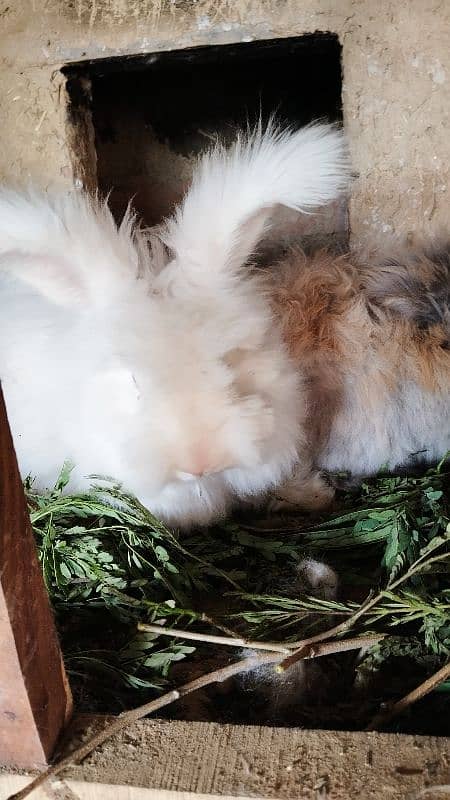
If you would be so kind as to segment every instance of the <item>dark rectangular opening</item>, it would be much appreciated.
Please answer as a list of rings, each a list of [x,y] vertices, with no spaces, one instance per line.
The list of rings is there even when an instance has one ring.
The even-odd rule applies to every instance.
[[[130,199],[147,224],[156,224],[169,214],[189,183],[194,158],[219,135],[225,141],[231,140],[237,128],[254,124],[260,115],[265,122],[274,112],[279,121],[297,128],[316,118],[332,121],[341,120],[341,49],[337,35],[317,33],[300,37],[179,50],[132,57],[119,57],[71,65],[65,68],[73,121],[78,130],[78,146],[86,151],[86,144],[82,142],[86,127],[79,124],[88,109],[94,131],[97,188],[104,194],[110,193],[110,205],[119,219]],[[331,206],[315,215],[295,221],[296,234],[342,234],[348,229],[345,201]],[[292,229],[293,218],[285,215],[279,226],[279,232]]]

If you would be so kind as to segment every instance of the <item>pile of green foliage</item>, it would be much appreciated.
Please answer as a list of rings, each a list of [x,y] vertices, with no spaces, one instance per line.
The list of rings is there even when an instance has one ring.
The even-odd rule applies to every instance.
[[[79,706],[103,711],[127,707],[168,686],[172,663],[197,657],[195,643],[138,631],[137,622],[161,622],[169,626],[218,633],[217,627],[230,628],[248,639],[294,641],[347,620],[344,636],[375,632],[386,633],[386,638],[350,664],[352,678],[345,709],[322,719],[306,717],[302,723],[344,727],[356,719],[354,705],[358,703],[358,725],[363,725],[382,701],[396,699],[448,661],[450,654],[450,464],[448,458],[422,474],[396,476],[380,475],[353,491],[340,493],[338,511],[312,524],[311,519],[298,517],[268,529],[236,519],[215,528],[179,536],[155,519],[138,501],[113,484],[94,482],[90,493],[67,495],[70,469],[65,467],[53,491],[38,495],[29,480],[25,487],[45,582],[56,614],[66,662]],[[294,591],[296,568],[305,555],[325,560],[338,571],[341,587],[339,599],[333,602],[299,595]],[[416,723],[402,721],[404,729],[429,731],[438,710],[450,719],[450,684],[444,683],[422,705],[426,711],[415,715]],[[210,598],[222,598],[216,608]]]

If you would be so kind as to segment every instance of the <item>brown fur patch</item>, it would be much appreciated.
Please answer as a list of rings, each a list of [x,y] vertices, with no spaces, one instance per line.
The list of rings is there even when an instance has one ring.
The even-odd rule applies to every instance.
[[[277,316],[281,321],[284,341],[294,359],[319,349],[323,352],[337,353],[339,349],[339,342],[336,336],[335,318],[342,316],[357,294],[358,288],[358,275],[345,256],[337,258],[325,251],[320,251],[308,259],[301,251],[293,251],[288,259],[281,264],[275,266],[272,276],[271,297],[273,307]]]
[[[399,368],[405,377],[409,374],[412,380],[427,391],[450,391],[450,353],[446,346],[448,339],[448,334],[443,324],[436,324],[430,327],[425,332],[412,323],[395,326],[394,333],[399,353]]]
[[[326,439],[334,416],[340,405],[344,379],[351,377],[367,401],[367,407],[378,408],[385,402],[386,393],[392,392],[403,382],[412,381],[426,391],[450,391],[450,361],[448,321],[450,314],[446,300],[446,286],[441,267],[424,258],[417,258],[405,266],[373,267],[354,265],[349,255],[337,257],[322,250],[308,258],[300,251],[293,251],[283,263],[274,267],[269,279],[272,308],[281,324],[283,337],[289,352],[309,381],[311,418],[313,422],[313,438],[317,443]]]
[[[346,256],[338,257],[321,250],[309,258],[297,249],[282,263],[274,268],[270,278],[272,307],[281,324],[283,338],[294,361],[298,363],[307,380],[309,399],[308,415],[311,444],[317,447],[327,440],[333,419],[340,406],[342,398],[342,360],[346,360],[345,341],[340,335],[340,325],[357,299],[357,274]]]

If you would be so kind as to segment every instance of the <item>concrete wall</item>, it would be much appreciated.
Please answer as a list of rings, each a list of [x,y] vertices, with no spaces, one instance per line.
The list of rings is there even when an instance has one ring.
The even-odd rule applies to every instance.
[[[47,186],[72,184],[80,174],[80,163],[74,153],[73,133],[67,123],[65,82],[59,68],[71,61],[202,45],[301,35],[308,32],[327,31],[338,33],[343,49],[343,120],[349,134],[355,169],[360,176],[354,187],[351,205],[351,225],[354,237],[405,235],[447,227],[448,211],[450,137],[448,133],[450,109],[450,4],[442,0],[376,0],[230,0],[65,0],[2,0],[0,7],[0,180],[23,182],[31,178]]]

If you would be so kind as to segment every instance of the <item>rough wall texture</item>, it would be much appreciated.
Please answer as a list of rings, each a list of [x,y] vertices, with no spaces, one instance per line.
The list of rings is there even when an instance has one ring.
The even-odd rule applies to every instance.
[[[351,228],[356,237],[407,235],[448,227],[448,210],[450,138],[447,133],[450,110],[450,5],[444,0],[406,0],[393,3],[385,0],[273,0],[67,0],[2,0],[0,7],[0,178],[22,182],[30,178],[48,185],[70,185],[79,173],[66,120],[66,95],[60,67],[69,62],[121,54],[155,52],[159,50],[299,35],[316,31],[337,32],[343,47],[343,118],[350,138],[354,167],[360,176],[354,187],[351,208]]]

